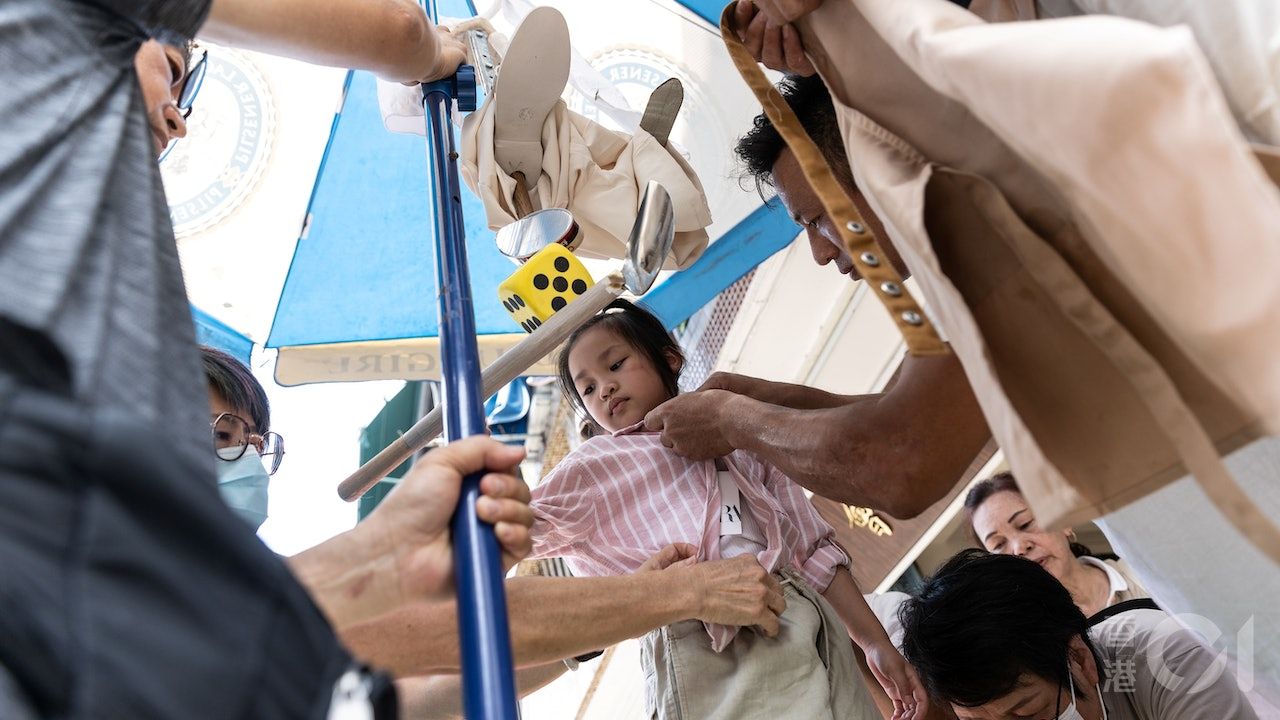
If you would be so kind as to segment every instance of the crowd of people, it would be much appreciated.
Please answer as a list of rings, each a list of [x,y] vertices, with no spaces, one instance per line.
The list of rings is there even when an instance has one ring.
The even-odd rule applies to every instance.
[[[9,495],[0,516],[0,717],[344,717],[459,717],[459,644],[448,525],[464,475],[485,470],[477,513],[494,527],[508,568],[526,557],[565,556],[577,577],[513,577],[506,582],[511,638],[522,694],[547,684],[584,655],[629,638],[642,638],[648,716],[659,718],[1246,718],[1280,716],[1280,618],[1267,600],[1280,572],[1266,561],[1237,568],[1207,596],[1199,576],[1239,560],[1220,549],[1235,530],[1221,518],[1189,529],[1206,540],[1170,561],[1150,525],[1166,505],[1139,503],[1102,523],[1121,556],[1093,554],[1068,531],[1044,527],[1012,472],[980,480],[969,489],[963,507],[975,546],[946,561],[917,592],[873,595],[852,580],[859,547],[841,547],[804,492],[912,518],[948,494],[993,436],[989,406],[959,354],[908,354],[882,392],[852,396],[720,372],[694,392],[678,393],[681,348],[655,317],[622,300],[575,332],[560,353],[559,382],[592,435],[532,491],[514,471],[523,453],[483,437],[428,452],[375,511],[355,528],[292,558],[276,558],[253,534],[267,516],[267,483],[286,455],[263,389],[240,360],[196,345],[156,158],[185,135],[204,57],[193,50],[193,36],[331,65],[366,69],[400,83],[447,78],[465,58],[464,46],[409,0],[8,0],[0,6],[0,475]],[[908,278],[913,264],[860,186],[858,158],[846,152],[846,126],[804,23],[829,0],[737,0],[730,14],[754,59],[789,74],[776,88],[815,143],[846,199],[885,246],[884,262]],[[1190,2],[954,2],[992,21],[1106,12],[1158,24],[1186,23],[1205,48],[1235,110],[1239,89],[1268,70],[1222,62],[1222,28],[1237,20],[1252,38],[1280,38],[1280,19],[1229,1],[1212,24]],[[775,192],[804,233],[815,262],[858,280],[866,262],[850,256],[843,233],[783,133],[762,113],[735,146],[743,168],[762,193]],[[1280,74],[1272,68],[1271,104],[1255,102],[1239,125],[1254,141],[1280,143]],[[1280,459],[1273,440],[1261,440],[1250,451],[1258,506],[1271,509]],[[1233,634],[1246,625],[1257,638],[1217,650],[1189,614]]]

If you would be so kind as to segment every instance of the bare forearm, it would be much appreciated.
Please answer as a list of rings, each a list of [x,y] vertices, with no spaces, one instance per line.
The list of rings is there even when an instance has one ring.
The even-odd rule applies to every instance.
[[[731,376],[724,389],[773,405],[800,410],[824,409],[848,405],[855,400],[855,396],[840,395],[804,385],[776,382],[741,376]]]
[[[516,577],[506,583],[513,650],[518,666],[538,665],[600,649],[674,622],[696,616],[697,600],[690,588],[664,572],[605,578],[558,578]],[[455,605],[451,603],[420,604],[347,630],[342,639],[356,655],[373,664],[403,676],[458,672],[460,667]]]
[[[861,432],[848,432],[851,422],[849,406],[818,410],[795,409],[765,403],[743,397],[727,408],[722,420],[727,438],[734,447],[752,452],[799,484],[817,494],[838,501],[887,509],[886,477],[876,473],[877,456],[865,450],[876,445],[878,432],[874,426],[863,427]],[[890,449],[880,445],[873,453],[885,453]],[[861,404],[875,403],[874,397],[868,395]]]
[[[847,567],[838,568],[835,576],[823,596],[834,608],[844,624],[850,636],[857,645],[864,649],[873,644],[890,642],[887,633],[867,603]]]
[[[461,677],[457,675],[438,675],[406,678],[396,681],[401,720],[460,720],[464,717],[461,696]],[[519,697],[523,697],[549,684],[568,670],[562,661],[543,665],[516,670],[516,679]]]
[[[825,409],[801,410],[763,403],[738,395],[723,407],[719,420],[731,446],[754,452],[811,491],[837,501],[873,507],[899,518],[912,518],[946,495],[989,440],[990,432],[958,361],[952,356],[937,358],[907,358],[885,393],[850,397],[844,405]]]
[[[376,547],[358,537],[362,528],[356,528],[287,559],[290,569],[304,587],[335,629],[341,632],[343,628],[353,626],[379,616],[400,603],[399,587],[387,580],[394,576],[389,570],[393,564],[392,555],[377,552]]]
[[[412,0],[221,0],[214,0],[209,17],[199,35],[219,43],[291,57],[318,64],[368,70],[390,80],[411,81],[427,76],[436,60],[438,46],[432,24],[418,4]]]

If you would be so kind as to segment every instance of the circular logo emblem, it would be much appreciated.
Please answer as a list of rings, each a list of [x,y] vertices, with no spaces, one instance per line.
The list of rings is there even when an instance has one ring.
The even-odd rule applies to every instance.
[[[733,197],[737,188],[721,181],[733,170],[728,151],[733,135],[712,108],[707,95],[693,73],[676,61],[656,50],[631,46],[619,46],[603,50],[589,59],[590,64],[620,91],[634,111],[643,113],[651,92],[669,78],[679,78],[683,85],[684,100],[670,136],[671,140],[696,172],[703,185],[709,206],[714,209]],[[622,130],[616,123],[575,91],[569,101],[572,109],[610,129]]]
[[[274,111],[267,83],[251,61],[233,50],[218,47],[210,50],[208,69],[188,123],[187,137],[179,141],[161,164],[161,168],[176,236],[180,238],[198,233],[218,223],[234,212],[252,191],[269,157],[274,123]]]

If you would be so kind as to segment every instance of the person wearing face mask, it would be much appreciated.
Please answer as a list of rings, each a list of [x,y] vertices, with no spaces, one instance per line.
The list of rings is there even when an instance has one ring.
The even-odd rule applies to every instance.
[[[993,720],[1007,718],[1057,718],[1061,720],[1175,720],[1202,719],[1251,720],[1258,717],[1220,656],[1202,646],[1195,635],[1159,610],[1132,610],[1091,626],[1065,587],[1042,567],[1023,558],[969,548],[950,559],[924,585],[917,596],[905,602],[900,614],[904,634],[901,648],[933,697],[949,704],[959,720]]]
[[[977,483],[969,490],[964,506],[974,540],[989,552],[1024,557],[1041,565],[1067,588],[1080,610],[1090,618],[1116,604],[1151,597],[1124,562],[1117,558],[1099,559],[1088,548],[1075,542],[1074,530],[1048,531],[1041,528],[1011,473],[1003,472]]]
[[[270,406],[264,389],[245,365],[225,352],[203,345],[200,349],[206,380],[208,385],[213,448],[217,458],[216,473],[220,492],[225,502],[256,531],[265,522],[268,512],[268,487],[270,478],[280,466],[285,452],[283,438],[270,430]]]

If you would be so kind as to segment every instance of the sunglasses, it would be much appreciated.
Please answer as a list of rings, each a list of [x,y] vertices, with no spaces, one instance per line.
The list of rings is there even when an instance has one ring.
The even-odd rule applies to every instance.
[[[196,54],[193,58],[191,67],[183,79],[176,104],[179,111],[184,119],[189,118],[196,98],[202,85],[207,69],[208,52],[203,49],[198,49]]]

